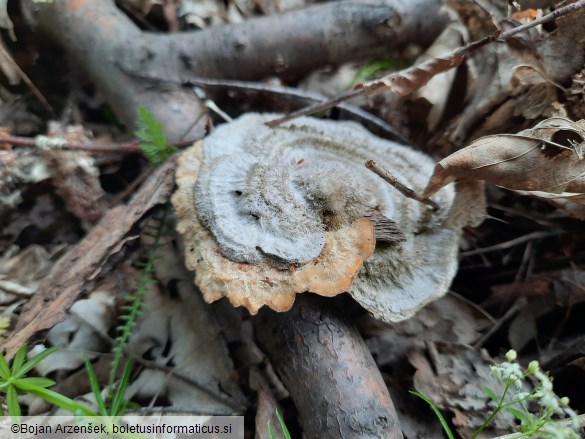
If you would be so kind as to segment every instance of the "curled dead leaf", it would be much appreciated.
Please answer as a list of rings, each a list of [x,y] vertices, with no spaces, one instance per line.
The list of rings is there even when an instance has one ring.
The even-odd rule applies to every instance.
[[[575,122],[559,117],[543,120],[534,127],[515,134],[502,134],[483,137],[476,140],[468,146],[437,163],[433,174],[423,194],[427,198],[449,183],[456,180],[484,180],[509,189],[517,190],[546,199],[554,199],[570,197],[572,201],[581,204],[585,190],[585,160],[583,160],[583,146],[585,142],[585,120]]]

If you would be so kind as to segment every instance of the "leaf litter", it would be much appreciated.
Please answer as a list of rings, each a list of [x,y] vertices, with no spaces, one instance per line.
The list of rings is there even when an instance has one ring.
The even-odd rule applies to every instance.
[[[434,58],[391,77],[362,85],[368,92],[388,86],[394,90],[411,98],[424,100],[430,111],[422,123],[429,136],[418,145],[448,157],[440,161],[424,193],[429,196],[437,189],[456,180],[482,180],[514,190],[498,196],[498,207],[515,211],[505,217],[511,229],[524,234],[528,216],[541,218],[540,227],[550,223],[575,229],[579,227],[562,213],[520,200],[517,193],[526,193],[585,219],[582,145],[585,134],[583,95],[583,58],[573,54],[572,47],[582,41],[582,25],[574,13],[556,20],[557,30],[539,29],[534,35],[523,34],[507,44],[491,45],[466,58],[440,56],[458,46],[451,41],[436,43],[444,49],[430,53]],[[515,279],[506,273],[482,286],[477,281],[472,288],[456,279],[453,289],[466,294],[466,300],[483,304],[495,317],[449,296],[428,305],[411,319],[399,324],[382,324],[366,317],[358,323],[400,409],[405,437],[438,437],[438,425],[431,415],[422,422],[421,407],[410,401],[407,392],[412,386],[431,397],[464,436],[484,417],[487,397],[478,390],[484,383],[493,384],[486,367],[510,345],[524,351],[527,358],[538,354],[538,348],[546,346],[550,355],[566,356],[568,342],[583,334],[571,320],[582,316],[580,288],[582,243],[576,240],[573,247],[545,244],[546,255],[563,252],[565,260],[555,267],[531,266],[531,250],[523,260],[510,248],[501,260],[525,274]],[[4,346],[13,351],[21,342],[44,333],[48,344],[62,344],[70,349],[81,346],[99,351],[94,361],[107,369],[108,334],[119,293],[129,286],[115,279],[129,275],[145,217],[168,198],[172,184],[158,173],[147,182],[156,195],[141,194],[127,205],[108,210],[100,192],[99,170],[88,156],[3,148],[0,163],[12,180],[0,180],[0,198],[9,211],[20,208],[29,198],[30,188],[52,179],[64,207],[48,203],[54,209],[66,209],[88,228],[97,223],[70,256],[55,262],[62,253],[58,246],[14,245],[32,221],[11,221],[0,258],[0,285],[8,285],[2,311],[16,317],[14,305],[28,300],[13,291],[36,296],[19,314],[18,337]],[[250,334],[243,338],[234,335],[226,345],[216,317],[198,298],[171,245],[164,250],[155,285],[139,328],[129,348],[144,361],[129,393],[141,401],[157,403],[166,398],[169,407],[188,407],[214,413],[235,409],[209,394],[219,391],[237,406],[243,404],[242,388],[258,393],[256,420],[257,437],[267,437],[262,428],[269,418],[275,426],[275,408],[287,408],[287,395],[267,376],[265,361]],[[461,16],[457,38],[469,33],[471,41],[496,31],[508,13],[495,2],[472,3],[455,0],[446,3]],[[526,305],[486,342],[488,352],[467,347],[489,331],[509,304],[502,298],[530,297]],[[197,10],[196,3],[180,2],[184,21],[198,28],[225,21],[209,1],[208,12]],[[66,375],[81,362],[76,352],[65,350],[54,367],[38,372]],[[478,231],[467,231],[465,245],[476,246],[487,236],[497,239],[500,230],[491,219]],[[496,258],[477,253],[465,259],[464,270],[488,270]],[[248,324],[237,311],[225,321],[244,333]],[[514,427],[506,417],[498,420],[492,434],[508,433]],[[58,301],[59,308],[39,309],[40,297]],[[240,367],[245,358],[253,361],[237,373],[226,348]],[[80,269],[82,279],[74,280],[66,271]],[[455,84],[463,68],[467,73],[465,84]],[[488,197],[491,214],[498,215],[495,200]],[[553,315],[557,331],[545,331]],[[265,2],[256,2],[261,10],[275,7]],[[55,287],[64,284],[72,285],[59,294]],[[490,301],[482,301],[483,290],[489,290]],[[85,377],[73,374],[68,377],[82,383]],[[211,388],[194,391],[200,381]],[[246,18],[234,12],[227,21]],[[201,316],[199,323],[192,320],[191,313]],[[240,359],[235,353],[234,345],[240,346]],[[459,93],[457,107],[451,100]],[[470,145],[450,155],[457,147]],[[569,317],[558,319],[559,311]],[[561,88],[570,80],[570,89]]]

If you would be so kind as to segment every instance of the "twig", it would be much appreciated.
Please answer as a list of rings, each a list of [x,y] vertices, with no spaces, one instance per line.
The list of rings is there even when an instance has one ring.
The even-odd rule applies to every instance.
[[[505,323],[513,317],[526,305],[527,301],[525,297],[517,299],[514,303],[502,317],[498,319],[496,323],[484,334],[479,337],[472,345],[474,349],[480,349],[486,341],[502,327],[504,323]]]
[[[464,252],[461,252],[460,257],[467,257],[479,254],[500,250],[508,249],[516,246],[528,241],[550,237],[559,235],[565,233],[564,231],[556,231],[550,232],[541,231],[537,232],[533,232],[528,234],[505,242],[490,246]]]
[[[387,386],[363,339],[348,318],[343,306],[336,306],[331,299],[319,297],[311,294],[298,295],[290,311],[281,314],[263,308],[253,320],[255,334],[263,350],[267,353],[272,365],[290,394],[298,410],[305,437],[309,439],[342,438],[370,438],[403,439],[397,412],[394,406]]]
[[[451,290],[447,294],[451,296],[472,307],[480,313],[493,324],[497,324],[497,319],[493,316],[481,306],[469,299]]]
[[[415,83],[409,83],[408,95],[422,87],[431,78],[437,74],[450,70],[460,65],[463,61],[464,57],[476,50],[490,43],[497,41],[504,41],[519,33],[539,25],[553,21],[559,17],[578,10],[585,7],[585,0],[581,0],[560,8],[538,19],[505,32],[497,31],[477,41],[468,44],[455,50],[440,60],[445,61],[440,67],[436,66],[426,79]],[[354,97],[384,90],[391,89],[394,82],[409,82],[409,79],[405,77],[405,73],[411,73],[416,69],[424,67],[425,63],[392,74],[388,77],[365,84],[358,85],[356,89],[344,93],[328,101],[304,108],[274,120],[266,122],[267,126],[272,127],[301,116],[307,116],[328,109]],[[439,58],[435,58],[429,62],[439,60]]]
[[[220,87],[284,95],[312,101],[323,102],[327,101],[327,97],[319,93],[303,90],[297,88],[278,85],[267,84],[251,81],[229,80],[225,79],[189,78],[188,81],[190,84],[202,87]],[[340,103],[337,107],[374,125],[382,129],[399,140],[405,143],[410,143],[404,136],[388,123],[372,114],[356,106],[345,103]]]
[[[29,88],[43,106],[48,111],[50,115],[55,116],[55,112],[47,100],[43,95],[26,74],[14,60],[0,39],[0,54],[5,61],[9,63],[11,68],[14,70],[17,75]]]
[[[298,110],[276,119],[266,122],[266,125],[270,127],[274,127],[298,117],[310,115],[326,110],[339,105],[345,101],[349,100],[354,97],[360,96],[366,93],[364,88],[357,88],[355,89],[344,93],[333,99]]]
[[[403,195],[408,198],[413,199],[430,207],[435,211],[439,210],[439,205],[435,202],[427,198],[423,198],[413,190],[409,188],[403,184],[387,171],[377,166],[375,160],[368,160],[365,164],[367,168],[379,176],[395,188]]]
[[[93,152],[110,152],[125,153],[142,152],[139,141],[135,140],[124,143],[107,143],[103,144],[95,143],[87,143],[67,142],[57,138],[53,138],[45,136],[38,136],[33,138],[29,137],[14,136],[8,135],[0,135],[0,143],[6,143],[23,146],[34,146],[45,145],[47,141],[55,144],[58,149],[71,150],[83,150]],[[187,140],[168,145],[169,146],[183,147],[192,145],[195,140]]]

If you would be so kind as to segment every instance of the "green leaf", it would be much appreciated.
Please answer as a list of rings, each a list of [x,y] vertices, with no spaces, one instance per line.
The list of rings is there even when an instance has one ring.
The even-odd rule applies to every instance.
[[[92,364],[89,359],[86,358],[85,363],[86,369],[88,373],[91,389],[95,397],[99,412],[101,416],[107,416],[108,414],[106,406],[103,398],[101,393],[101,389],[94,369]]]
[[[21,378],[27,373],[38,365],[42,361],[49,356],[60,349],[60,347],[50,347],[27,361],[19,370],[13,370],[14,378]]]
[[[490,389],[489,388],[484,386],[481,389],[491,400],[497,403],[499,403],[499,399],[495,393]]]
[[[14,374],[19,370],[21,369],[24,364],[26,360],[26,354],[28,346],[28,343],[24,343],[24,344],[20,346],[14,357],[12,364],[12,374]]]
[[[175,147],[167,146],[167,140],[163,130],[163,126],[146,107],[139,105],[137,112],[137,129],[135,134],[140,140],[140,146],[151,165],[156,166],[166,159],[176,151]]]
[[[515,409],[511,407],[506,407],[505,410],[507,411],[511,414],[517,419],[521,421],[523,425],[531,425],[533,422],[532,416],[524,412],[517,409]]]
[[[453,434],[447,422],[439,410],[433,402],[426,396],[419,392],[415,391],[410,391],[408,392],[420,398],[428,404],[434,412],[438,418],[443,428],[449,439],[455,439]]]
[[[36,386],[42,388],[50,387],[56,383],[52,380],[48,378],[42,377],[25,377],[17,380],[14,382],[24,382],[30,385]]]
[[[9,415],[13,417],[17,417],[21,416],[21,409],[18,401],[18,397],[15,386],[9,386],[7,393],[7,403],[8,411]]]
[[[4,356],[5,355],[0,354],[0,378],[3,380],[8,380],[11,375],[11,372],[7,362]]]
[[[51,390],[28,384],[25,380],[15,380],[14,384],[21,389],[42,399],[52,404],[74,413],[78,410],[85,415],[93,416],[97,416],[99,415],[89,408],[63,395]]]
[[[375,74],[381,71],[396,68],[400,68],[404,64],[392,59],[381,59],[372,61],[361,66],[357,71],[352,81],[352,87],[362,82],[372,79]]]

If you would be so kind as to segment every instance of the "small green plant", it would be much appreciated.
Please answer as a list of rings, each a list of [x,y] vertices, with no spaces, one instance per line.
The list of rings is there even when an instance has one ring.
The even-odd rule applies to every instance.
[[[167,140],[164,134],[162,125],[146,107],[139,105],[137,112],[137,128],[135,135],[140,139],[140,146],[151,166],[156,166],[161,163],[169,157],[176,151],[176,147],[167,145]]]
[[[496,405],[494,410],[487,419],[472,435],[469,439],[476,439],[483,430],[488,427],[498,413],[503,410],[507,411],[520,422],[519,431],[513,439],[535,436],[545,439],[579,439],[579,424],[576,413],[569,406],[569,401],[567,397],[559,398],[554,392],[551,378],[548,374],[542,371],[537,361],[530,362],[527,368],[523,369],[516,361],[517,355],[513,349],[506,354],[506,361],[491,366],[491,370],[495,377],[505,388],[499,397],[494,391],[486,387],[481,388]],[[444,429],[450,439],[454,438],[452,431],[438,409],[429,398],[417,392],[411,392],[429,404],[439,418]],[[529,404],[537,407],[536,413],[530,410]],[[536,384],[532,385],[530,379],[536,379]],[[522,389],[531,389],[528,393]],[[568,417],[570,422],[565,422]]]
[[[388,58],[386,59],[381,59],[372,61],[361,66],[356,72],[351,85],[352,87],[362,82],[370,80],[378,73],[385,70],[394,69],[404,68],[406,63],[393,59]]]
[[[291,436],[282,417],[279,413],[277,409],[275,413],[277,418],[278,419],[280,428],[285,438],[286,439],[291,439]],[[267,426],[268,430],[269,438],[272,439],[276,439],[276,436],[269,421]]]
[[[108,399],[104,399],[102,395],[100,385],[90,360],[86,360],[86,368],[88,372],[91,388],[96,400],[99,416],[115,417],[119,417],[124,415],[130,403],[129,401],[125,399],[125,393],[130,381],[132,366],[132,362],[127,360],[121,377],[118,384],[115,388],[109,395]]]
[[[0,338],[2,338],[6,335],[7,331],[10,326],[11,321],[10,317],[6,316],[0,316]]]
[[[121,378],[116,385],[116,377],[121,362],[124,357],[126,348],[145,305],[145,296],[151,291],[151,287],[155,282],[155,262],[159,257],[156,253],[165,229],[166,220],[169,210],[167,205],[158,223],[153,241],[146,250],[142,260],[135,263],[140,269],[137,273],[137,281],[130,292],[125,296],[126,304],[120,308],[125,312],[118,317],[121,323],[116,329],[118,335],[112,351],[114,356],[111,365],[108,388],[109,390],[107,399],[101,404],[99,400],[102,396],[95,393],[100,391],[98,384],[89,362],[86,363],[94,391],[101,412],[105,411],[111,416],[123,415],[129,402],[124,399],[125,392],[130,380],[132,365],[129,360],[125,363]]]
[[[116,329],[118,334],[114,348],[112,350],[114,356],[111,367],[109,381],[109,388],[113,389],[117,373],[126,348],[133,331],[143,310],[145,296],[150,292],[150,288],[155,282],[154,276],[155,270],[155,261],[159,258],[155,251],[158,249],[165,227],[165,222],[169,208],[165,209],[159,224],[156,230],[156,234],[152,243],[146,252],[143,260],[135,264],[141,269],[137,274],[137,282],[133,287],[131,292],[125,296],[126,304],[120,308],[125,312],[118,318],[122,323]],[[131,366],[126,364],[124,370]],[[124,372],[121,376],[125,376]]]
[[[59,349],[56,347],[49,348],[27,360],[26,355],[28,344],[24,343],[15,354],[11,367],[9,366],[4,356],[0,353],[0,392],[5,393],[8,411],[9,415],[15,417],[21,416],[21,408],[17,397],[22,394],[31,394],[39,397],[52,404],[70,411],[76,413],[92,416],[96,415],[92,410],[63,395],[47,388],[55,384],[53,380],[42,377],[29,377],[26,375],[43,360]],[[5,415],[2,408],[0,405],[0,414]]]

